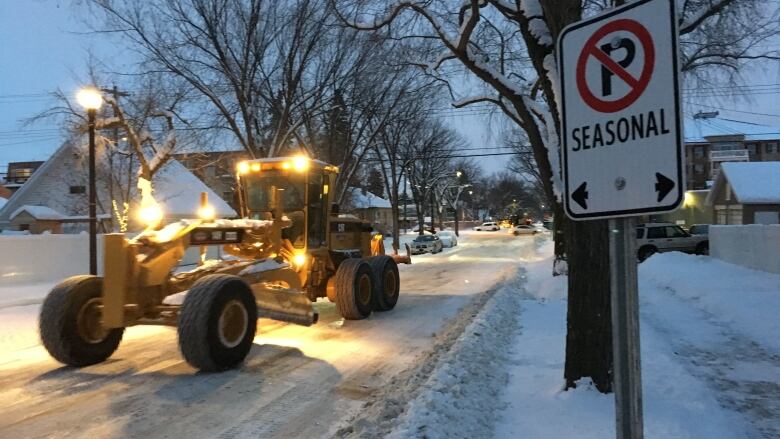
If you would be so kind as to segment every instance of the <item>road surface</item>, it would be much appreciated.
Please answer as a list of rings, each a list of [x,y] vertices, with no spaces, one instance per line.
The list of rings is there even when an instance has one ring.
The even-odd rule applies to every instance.
[[[401,267],[401,299],[392,312],[375,314],[365,321],[342,321],[330,302],[319,302],[320,323],[309,328],[260,319],[253,349],[241,369],[215,374],[199,374],[180,357],[174,328],[140,327],[129,329],[118,351],[105,363],[81,369],[66,368],[51,360],[40,346],[2,354],[0,361],[0,438],[92,438],[127,437],[136,438],[331,437],[361,410],[366,401],[400,372],[414,366],[436,342],[437,335],[459,320],[471,318],[473,311],[460,309],[514,273],[523,260],[535,259],[536,237],[513,237],[503,232],[468,232],[458,247],[439,254],[413,257],[414,265]],[[18,315],[35,314],[28,309]]]

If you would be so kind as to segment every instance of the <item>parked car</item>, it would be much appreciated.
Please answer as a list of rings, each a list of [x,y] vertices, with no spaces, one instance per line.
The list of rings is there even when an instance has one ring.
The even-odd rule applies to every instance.
[[[500,230],[500,226],[495,222],[486,222],[478,226],[474,227],[475,232],[476,231],[496,231]]]
[[[437,235],[433,234],[434,235],[427,235],[419,236],[414,239],[411,244],[411,253],[417,255],[415,254],[430,253],[437,253],[442,251],[443,247],[442,242]]]
[[[454,232],[450,231],[438,231],[437,234],[442,243],[444,247],[449,247],[447,248],[453,247],[458,245],[457,237]]]
[[[696,224],[691,226],[688,232],[693,235],[708,235],[709,224]]]
[[[538,229],[531,225],[517,225],[512,228],[510,232],[511,233],[516,236],[521,235],[534,235],[539,233]]]
[[[645,260],[653,254],[658,252],[679,251],[698,254],[709,254],[709,248],[708,235],[693,235],[687,232],[678,225],[666,223],[649,223],[638,226],[636,231],[638,252],[637,256],[640,262]]]

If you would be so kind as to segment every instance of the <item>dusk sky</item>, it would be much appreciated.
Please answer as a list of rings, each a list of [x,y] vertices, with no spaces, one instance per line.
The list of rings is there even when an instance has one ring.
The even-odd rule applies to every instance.
[[[0,173],[9,161],[45,160],[63,139],[54,123],[40,123],[25,128],[21,121],[36,114],[52,105],[53,101],[47,94],[58,87],[65,91],[75,91],[80,85],[78,79],[84,76],[84,65],[90,52],[116,68],[126,61],[127,53],[121,45],[87,33],[80,14],[85,12],[84,8],[74,6],[73,0],[0,0],[0,68]],[[780,107],[776,104],[780,91],[780,74],[776,65],[765,64],[765,70],[755,69],[745,74],[743,97],[715,96],[725,95],[727,90],[720,89],[703,92],[684,91],[684,111],[689,115],[699,111],[720,111],[722,117],[780,127]],[[458,113],[444,108],[447,120],[472,143],[472,147],[487,148],[500,146],[500,137],[490,132],[490,127],[495,130],[499,116],[494,116],[491,125],[484,111],[465,109]],[[487,171],[496,171],[503,169],[507,156],[479,159]],[[482,153],[498,152],[494,149],[477,152]]]

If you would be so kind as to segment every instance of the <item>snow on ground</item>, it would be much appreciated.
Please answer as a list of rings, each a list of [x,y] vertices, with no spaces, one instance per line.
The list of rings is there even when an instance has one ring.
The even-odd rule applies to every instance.
[[[752,271],[705,257],[669,253],[655,256],[640,266],[641,338],[645,434],[647,438],[736,438],[777,437],[779,413],[780,351],[776,345],[776,319],[766,315],[777,314],[780,276]],[[588,382],[581,382],[577,390],[563,391],[566,319],[566,278],[550,276],[551,259],[525,266],[528,278],[520,314],[521,328],[514,344],[509,384],[503,397],[506,407],[495,431],[496,438],[530,437],[535,438],[614,438],[614,396],[601,394]],[[548,246],[540,250],[550,255],[552,248]]]

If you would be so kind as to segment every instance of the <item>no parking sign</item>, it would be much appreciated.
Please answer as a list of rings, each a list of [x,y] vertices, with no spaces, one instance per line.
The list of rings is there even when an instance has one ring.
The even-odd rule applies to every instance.
[[[683,164],[678,75],[676,14],[673,0],[641,0],[615,10],[574,24],[563,30],[557,42],[561,80],[564,175],[567,215],[574,219],[608,218],[670,211],[676,209],[683,200]]]

